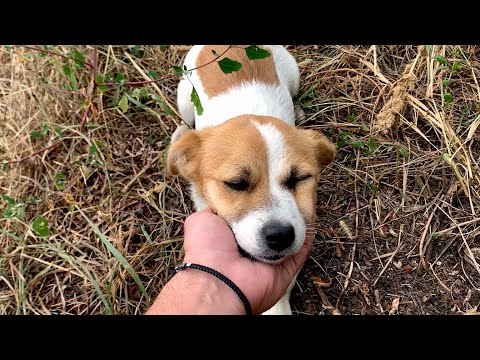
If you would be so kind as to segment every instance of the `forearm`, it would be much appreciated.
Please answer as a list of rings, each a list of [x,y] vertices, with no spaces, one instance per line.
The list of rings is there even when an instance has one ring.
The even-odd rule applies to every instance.
[[[194,269],[187,269],[176,274],[163,288],[155,301],[146,314],[151,315],[196,314],[222,314],[241,315],[245,314],[245,309],[242,303],[236,294],[225,284],[213,276]]]

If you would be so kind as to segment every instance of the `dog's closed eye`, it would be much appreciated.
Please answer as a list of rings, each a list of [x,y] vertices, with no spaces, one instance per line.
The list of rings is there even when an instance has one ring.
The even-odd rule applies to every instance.
[[[299,174],[297,169],[293,168],[290,174],[287,179],[283,182],[283,185],[289,189],[294,190],[297,185],[299,182],[303,181],[312,177],[312,175],[310,174]]]
[[[224,181],[224,184],[229,188],[236,191],[245,191],[249,189],[250,185],[250,183],[245,179],[236,179],[234,180],[228,181]]]

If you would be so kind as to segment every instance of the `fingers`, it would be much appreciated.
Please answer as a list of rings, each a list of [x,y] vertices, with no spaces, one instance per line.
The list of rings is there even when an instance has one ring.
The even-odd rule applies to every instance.
[[[191,251],[208,253],[210,251],[237,249],[235,240],[232,231],[225,221],[220,217],[215,214],[208,208],[190,215],[185,221],[184,226],[184,245],[186,251]]]

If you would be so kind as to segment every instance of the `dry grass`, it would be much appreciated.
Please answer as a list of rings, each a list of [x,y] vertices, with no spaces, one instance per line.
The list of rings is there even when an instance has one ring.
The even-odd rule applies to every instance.
[[[300,125],[321,130],[340,145],[336,162],[325,171],[319,191],[317,237],[314,248],[291,299],[296,313],[388,314],[475,313],[480,301],[480,216],[479,127],[480,121],[480,46],[288,46],[300,64],[302,75],[299,99],[308,116]],[[163,165],[170,136],[180,121],[175,110],[176,75],[155,83],[136,86],[112,85],[107,92],[94,88],[89,65],[74,69],[77,91],[62,67],[74,62],[51,53],[45,54],[21,47],[0,47],[0,164],[27,157],[0,170],[0,192],[16,201],[17,216],[12,216],[12,205],[0,199],[0,314],[139,314],[145,311],[182,257],[182,222],[192,210],[184,182],[167,176]],[[171,67],[180,64],[189,46],[98,47],[80,46],[73,49],[83,54],[87,63],[98,57],[96,72],[107,77],[122,73],[128,81],[146,81],[154,69],[160,77],[173,74]],[[48,219],[49,236],[39,237],[31,227],[36,215]],[[140,95],[141,107],[131,102],[125,114],[117,105],[125,92],[131,96]],[[313,280],[318,277],[331,279],[331,285],[318,294]],[[50,50],[66,56],[74,47],[57,45]],[[446,59],[447,68],[439,68],[438,54]],[[43,134],[39,139],[31,138],[32,130]],[[51,145],[55,145],[35,156],[30,155]]]

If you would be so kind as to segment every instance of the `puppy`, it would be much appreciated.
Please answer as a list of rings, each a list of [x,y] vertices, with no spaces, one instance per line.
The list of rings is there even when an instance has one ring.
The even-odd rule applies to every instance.
[[[187,69],[194,69],[187,78],[183,77],[178,86],[177,106],[183,121],[197,130],[192,130],[184,124],[173,133],[167,160],[167,170],[172,175],[180,175],[190,182],[191,196],[197,210],[210,207],[230,225],[238,244],[245,254],[259,261],[277,263],[298,251],[304,243],[307,224],[312,215],[313,201],[323,167],[332,162],[336,153],[335,145],[318,131],[295,128],[295,111],[292,98],[297,95],[299,87],[299,69],[294,57],[282,46],[260,46],[272,55],[266,58],[251,60],[247,57],[244,47],[196,45],[187,54],[184,64]],[[292,314],[289,299],[295,278],[284,297],[273,307],[264,314]],[[225,74],[214,59],[224,53],[219,60],[226,57],[242,64],[241,70]],[[191,99],[193,83],[204,112],[199,115]]]

